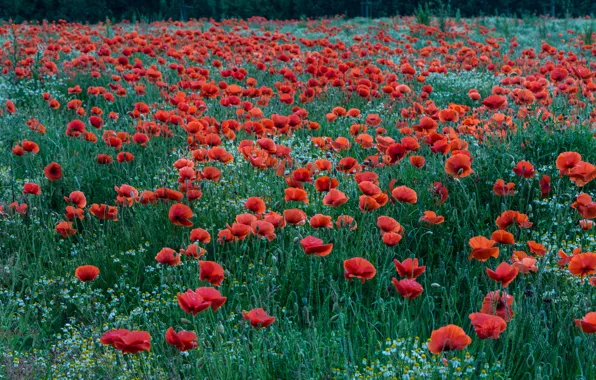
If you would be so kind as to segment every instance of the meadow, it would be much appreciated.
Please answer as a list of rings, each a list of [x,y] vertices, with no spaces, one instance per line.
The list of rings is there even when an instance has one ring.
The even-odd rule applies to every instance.
[[[596,242],[593,229],[596,216],[596,31],[590,19],[490,18],[432,20],[428,26],[411,16],[370,20],[337,18],[295,21],[207,20],[85,24],[49,23],[0,24],[0,369],[1,378],[200,379],[419,379],[596,379]]]

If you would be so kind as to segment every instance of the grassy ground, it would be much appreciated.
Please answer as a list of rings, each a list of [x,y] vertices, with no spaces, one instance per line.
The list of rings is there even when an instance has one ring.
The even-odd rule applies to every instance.
[[[561,152],[580,152],[583,161],[596,163],[594,93],[596,45],[590,46],[590,21],[489,18],[447,21],[446,31],[416,24],[412,18],[294,22],[243,21],[99,25],[5,25],[1,26],[3,74],[0,78],[0,205],[0,321],[1,375],[11,378],[444,378],[596,378],[596,336],[582,332],[573,322],[596,310],[594,286],[558,264],[558,251],[595,250],[594,231],[581,229],[579,212],[570,206],[581,192],[596,195],[593,181],[580,188],[554,166]],[[478,339],[468,315],[479,311],[488,292],[502,289],[485,274],[502,262],[515,263],[515,250],[531,255],[526,242],[533,240],[546,246],[547,254],[536,258],[536,270],[519,274],[506,291],[514,297],[512,318],[499,339]],[[314,228],[309,225],[277,227],[272,242],[252,235],[240,241],[219,243],[217,235],[247,210],[244,204],[248,197],[262,197],[269,212],[300,208],[309,218],[316,214],[353,216],[358,228]],[[181,310],[176,296],[190,288],[216,287],[200,279],[197,259],[184,256],[176,267],[158,263],[154,257],[164,246],[177,250],[190,245],[190,229],[200,227],[211,233],[211,242],[198,244],[207,251],[200,260],[214,261],[224,267],[225,279],[217,288],[228,300],[218,311],[206,310],[194,316]],[[200,172],[210,165],[221,170],[221,180],[191,179],[203,195],[198,201],[180,200],[193,209],[192,228],[174,225],[167,216],[173,202],[118,204],[114,186],[132,185],[139,193],[165,187],[179,191],[179,171],[173,163],[188,158]],[[360,190],[352,174],[341,173],[336,166],[343,157],[354,157],[366,172],[376,172],[380,189],[390,197],[390,183],[407,186],[417,193],[417,203],[391,202],[369,213],[359,207]],[[350,200],[338,207],[327,207],[312,183],[303,183],[310,202],[285,201],[286,177],[324,157],[334,164],[329,173],[312,173],[313,178],[329,175]],[[470,259],[469,238],[493,234],[496,218],[507,209],[527,214],[532,228],[511,227],[515,245],[498,244],[500,255],[485,262]],[[239,152],[240,141],[266,137],[292,150],[283,169],[280,155],[268,169],[257,169]],[[393,261],[417,257],[427,270],[417,279],[425,291],[412,301],[402,298],[390,281],[398,277]],[[125,355],[98,340],[106,331],[121,328],[151,333],[151,351]],[[449,324],[460,326],[473,340],[464,350],[433,355],[426,346],[433,330]],[[442,139],[471,155],[473,174],[459,180],[445,171],[445,162],[454,152],[433,152],[429,143]],[[422,147],[396,162],[370,167],[371,155],[382,163],[387,153],[377,133],[399,140],[410,134]],[[65,218],[66,197],[77,189],[87,197],[83,220],[73,220],[74,236],[62,237],[54,227]],[[362,283],[344,278],[344,259],[363,257],[376,267],[376,277]],[[221,146],[234,157],[231,163],[197,160],[191,150],[211,148],[204,139],[208,135],[221,137]],[[405,228],[402,240],[393,248],[383,243],[377,225],[378,216],[391,216]],[[169,327],[196,332],[199,346],[181,354],[163,336]],[[299,241],[310,234],[334,245],[331,253],[323,258],[305,254]],[[276,321],[267,328],[255,329],[243,319],[243,311],[263,307]],[[118,221],[101,220],[88,211],[93,203],[118,206]],[[350,148],[323,150],[313,144],[311,137],[348,138]],[[275,115],[293,115],[299,123],[285,134],[268,127]],[[79,118],[99,141],[66,135],[68,123]],[[76,267],[94,264],[101,272],[93,282],[83,282],[74,277]],[[354,124],[366,125],[373,144],[365,149],[349,131]],[[521,105],[516,94],[533,82],[542,83],[533,101]],[[499,110],[489,110],[481,102],[495,92],[503,95],[509,103]],[[514,196],[496,196],[492,186],[498,178],[515,184]],[[408,131],[426,116],[438,121],[436,133]],[[62,165],[63,178],[49,182],[43,170],[52,161]],[[528,179],[513,172],[519,161],[529,161],[537,172]],[[39,144],[39,153],[12,154],[25,139]],[[443,224],[430,225],[419,220],[427,209],[446,218]],[[360,116],[326,117],[336,107],[360,109]],[[118,150],[105,142],[111,132],[124,132],[124,144]],[[443,204],[430,189],[439,180],[450,192]],[[440,121],[438,110],[459,109],[459,121]],[[239,86],[240,106],[221,105],[232,95],[231,84]],[[543,175],[550,175],[552,190],[543,198],[538,184]],[[565,87],[549,75],[555,67],[566,67]],[[41,195],[22,194],[25,183],[39,184]],[[408,161],[410,156],[421,155],[427,162],[419,170]],[[93,127],[88,117],[101,111],[102,130]],[[121,152],[131,152],[135,160],[119,163],[115,158]],[[131,138],[140,132],[149,137],[145,147]],[[150,106],[147,113],[134,115],[138,101]],[[97,154],[111,155],[112,164],[98,164]],[[187,125],[201,120],[202,130],[191,134]],[[180,117],[160,121],[157,112],[161,110]],[[227,75],[223,70],[247,70],[242,78]],[[33,130],[33,118],[45,126],[45,133]],[[11,206],[13,202],[29,206],[23,214]],[[367,116],[378,114],[383,132]],[[98,87],[114,98],[92,94]],[[230,121],[236,121],[239,129],[230,135]],[[7,99],[15,103],[15,113],[5,107]],[[220,89],[210,97],[208,82]],[[471,99],[469,89],[476,89],[480,99]],[[186,95],[183,102],[173,100],[180,91]],[[315,96],[302,102],[309,87]],[[407,76],[406,62],[417,71]],[[250,106],[261,109],[249,118]],[[82,92],[67,91],[79,84]],[[592,74],[582,77],[580,66]],[[149,68],[161,78],[148,75]]]

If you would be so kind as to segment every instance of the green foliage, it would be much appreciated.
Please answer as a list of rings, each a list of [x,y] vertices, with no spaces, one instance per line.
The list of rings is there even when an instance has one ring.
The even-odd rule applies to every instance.
[[[343,14],[349,17],[387,17],[399,14],[420,16],[423,23],[430,23],[430,16],[428,0],[401,1],[361,0],[330,1],[326,0],[98,0],[0,0],[0,19],[12,19],[18,22],[26,20],[58,20],[98,22],[109,16],[113,21],[139,19],[151,20],[166,19],[213,18],[219,20],[227,17],[246,18],[253,16],[261,16],[271,19],[292,19],[311,18]],[[436,9],[453,7],[458,10],[459,17],[470,17],[484,14],[509,15],[518,11],[525,19],[538,15],[551,13],[550,0],[531,1],[527,0],[498,2],[492,1],[483,2],[476,0],[451,0],[448,6],[438,1]],[[596,13],[596,2],[585,0],[564,0],[559,13],[571,17],[583,16]],[[442,17],[436,12],[436,17]]]
[[[423,25],[430,25],[431,19],[431,12],[428,3],[423,4],[425,5],[419,4],[417,9],[416,9],[414,14],[417,23]]]
[[[583,41],[585,45],[589,45],[593,44],[594,40],[594,33],[596,33],[596,31],[595,26],[593,21],[591,21],[584,26],[582,37]]]

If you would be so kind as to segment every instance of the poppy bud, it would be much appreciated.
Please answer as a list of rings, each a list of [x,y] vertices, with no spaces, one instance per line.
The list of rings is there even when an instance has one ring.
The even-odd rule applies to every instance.
[[[180,319],[181,323],[186,324],[191,324],[191,323],[188,319],[184,318],[182,318]]]
[[[582,338],[580,336],[576,336],[574,339],[574,343],[576,346],[580,346],[582,341]]]
[[[216,331],[221,334],[224,334],[225,330],[223,324],[220,322],[217,326]]]
[[[442,287],[441,286],[440,284],[436,283],[431,283],[431,287],[438,288]]]

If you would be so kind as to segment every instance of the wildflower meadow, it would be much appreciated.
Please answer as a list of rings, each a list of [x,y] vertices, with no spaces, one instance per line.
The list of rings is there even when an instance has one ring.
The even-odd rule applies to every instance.
[[[487,17],[432,19],[404,16],[389,18],[334,18],[273,21],[264,18],[146,22],[3,22],[0,29],[0,379],[596,379],[596,28],[589,17],[560,19]]]

